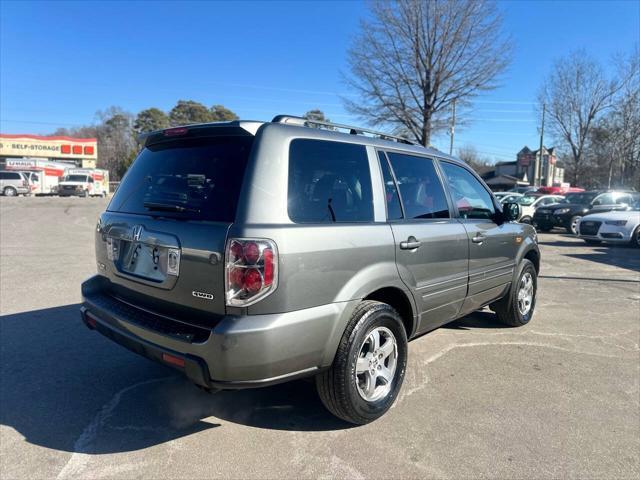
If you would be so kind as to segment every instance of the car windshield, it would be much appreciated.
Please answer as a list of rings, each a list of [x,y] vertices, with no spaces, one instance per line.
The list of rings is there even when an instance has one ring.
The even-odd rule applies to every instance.
[[[246,166],[253,142],[253,137],[245,136],[227,136],[177,140],[151,145],[143,150],[130,168],[109,205],[108,210],[125,213],[153,215],[161,211],[163,216],[187,219],[230,222],[234,221],[237,204]]]
[[[499,199],[503,203],[512,203],[516,202],[517,199],[521,198],[521,195],[506,195]]]
[[[86,182],[87,180],[87,176],[85,175],[69,175],[65,177],[63,181],[72,182]]]
[[[539,197],[537,196],[532,196],[526,195],[521,197],[517,198],[516,202],[521,205],[528,206],[533,204]]]
[[[595,193],[571,193],[566,195],[566,199],[567,203],[580,204],[588,204],[598,195]]]

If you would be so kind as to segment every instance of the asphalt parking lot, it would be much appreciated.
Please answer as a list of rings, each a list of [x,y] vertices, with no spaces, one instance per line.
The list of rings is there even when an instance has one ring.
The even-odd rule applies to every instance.
[[[363,427],[353,427],[337,420],[324,410],[311,383],[303,381],[260,390],[206,394],[196,389],[171,370],[143,359],[85,328],[78,317],[79,283],[94,272],[93,231],[97,215],[106,205],[105,199],[7,198],[0,198],[0,409],[0,478],[313,478],[638,478],[640,471],[640,250],[622,247],[590,246],[565,234],[541,234],[542,266],[536,315],[528,326],[516,329],[501,327],[489,311],[478,312],[410,343],[408,373],[400,399],[383,419]]]

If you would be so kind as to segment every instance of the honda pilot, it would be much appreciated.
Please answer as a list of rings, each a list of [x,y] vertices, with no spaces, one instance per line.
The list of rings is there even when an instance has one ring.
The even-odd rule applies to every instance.
[[[350,423],[365,424],[383,415],[398,397],[405,375],[409,340],[488,305],[505,325],[520,326],[529,322],[535,310],[540,255],[533,226],[514,222],[520,214],[518,204],[501,205],[476,173],[464,163],[441,152],[378,132],[280,115],[269,122],[238,121],[171,128],[144,135],[144,145],[97,224],[95,235],[97,274],[82,284],[82,319],[87,326],[131,350],[182,372],[195,384],[208,390],[260,387],[313,376],[321,399],[329,411]]]

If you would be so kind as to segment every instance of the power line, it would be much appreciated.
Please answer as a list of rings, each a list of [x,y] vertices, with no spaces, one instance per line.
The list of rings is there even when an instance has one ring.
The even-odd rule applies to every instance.
[[[484,100],[476,100],[471,102],[473,103],[488,104],[520,104],[524,105],[527,104],[531,105],[535,105],[538,103],[529,101],[506,100],[496,100],[492,101]]]

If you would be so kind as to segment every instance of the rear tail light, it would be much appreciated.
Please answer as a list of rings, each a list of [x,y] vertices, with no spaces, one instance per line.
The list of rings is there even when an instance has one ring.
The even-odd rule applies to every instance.
[[[178,367],[183,368],[185,367],[185,360],[182,358],[172,355],[163,352],[162,357],[163,361],[167,363]]]
[[[273,241],[265,239],[230,239],[227,244],[225,260],[225,278],[226,304],[230,306],[247,306],[255,303],[273,292],[277,286],[278,259],[276,246]]]

